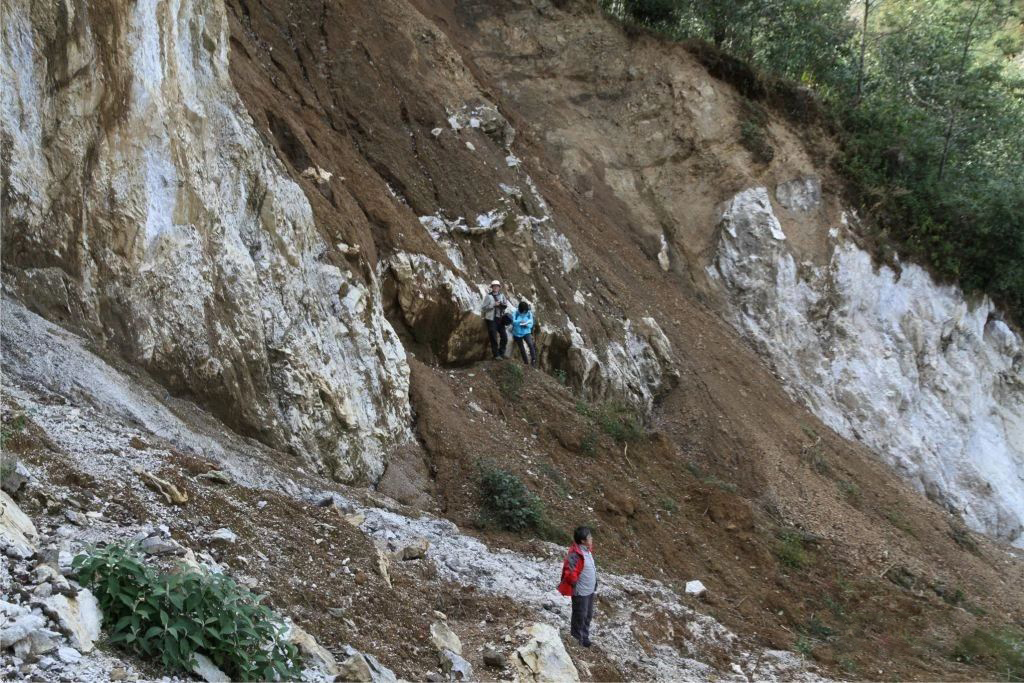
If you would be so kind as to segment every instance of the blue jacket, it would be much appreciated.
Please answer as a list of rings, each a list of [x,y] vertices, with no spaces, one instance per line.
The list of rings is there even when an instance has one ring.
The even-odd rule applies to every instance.
[[[534,324],[534,317],[532,311],[528,311],[523,314],[517,311],[512,314],[512,327],[513,337],[517,338],[521,338],[531,334]]]

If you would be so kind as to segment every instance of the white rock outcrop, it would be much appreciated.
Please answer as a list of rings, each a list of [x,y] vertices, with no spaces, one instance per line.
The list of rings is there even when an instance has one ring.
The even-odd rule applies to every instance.
[[[516,650],[513,661],[519,680],[540,683],[558,683],[580,680],[578,671],[562,642],[557,629],[550,625],[541,623],[534,623],[523,631],[528,641]]]
[[[730,320],[773,365],[795,395],[836,432],[864,442],[920,490],[962,514],[970,527],[1024,548],[1024,356],[1020,338],[1001,319],[990,301],[969,302],[957,287],[938,285],[924,269],[906,264],[898,274],[888,266],[876,267],[870,255],[846,237],[841,229],[834,229],[831,261],[825,268],[795,262],[765,188],[754,188],[738,194],[723,209],[717,259],[709,274],[720,281],[731,303]]]
[[[17,243],[17,257],[7,260],[16,294],[49,318],[72,323],[148,370],[172,390],[196,396],[239,431],[314,461],[330,462],[333,475],[344,480],[375,479],[383,472],[385,455],[394,443],[409,439],[408,370],[402,345],[383,315],[377,281],[335,265],[306,196],[260,137],[231,83],[228,67],[228,20],[220,0],[153,0],[112,4],[109,12],[92,12],[79,5],[42,5],[24,0],[3,3],[3,49],[0,53],[0,131],[5,142],[3,226],[5,242]]]

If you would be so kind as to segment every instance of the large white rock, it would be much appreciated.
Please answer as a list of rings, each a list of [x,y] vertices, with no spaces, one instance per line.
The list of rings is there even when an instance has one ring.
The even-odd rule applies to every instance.
[[[457,654],[462,654],[462,643],[458,636],[451,629],[447,624],[441,621],[436,621],[430,626],[431,643],[440,651],[449,650]]]
[[[0,545],[7,547],[10,552],[24,558],[30,556],[35,550],[34,542],[37,536],[37,532],[32,521],[11,498],[6,492],[0,490]]]
[[[207,656],[201,653],[195,653],[195,663],[192,670],[195,674],[208,683],[229,683],[231,680],[227,674],[213,663]]]
[[[830,264],[821,268],[805,263],[798,268],[763,187],[741,192],[724,207],[716,262],[708,274],[719,280],[729,297],[731,321],[775,367],[793,395],[803,401],[823,421],[842,435],[861,440],[920,490],[962,514],[971,528],[1024,547],[1024,365],[1020,338],[1004,323],[990,301],[968,302],[959,288],[939,285],[917,265],[905,265],[899,275],[887,266],[877,267],[870,256],[836,229]]]
[[[340,673],[335,680],[356,683],[395,683],[397,678],[393,671],[385,667],[373,656],[359,652],[350,646],[346,646],[344,650],[346,657],[340,665]]]
[[[63,595],[52,595],[45,600],[45,607],[47,611],[55,614],[58,626],[68,635],[71,645],[80,651],[86,653],[93,650],[95,640],[99,638],[102,621],[102,616],[95,596],[87,589],[81,589],[75,598],[68,598]]]
[[[9,148],[4,160],[5,198],[0,216],[5,237],[21,244],[12,280],[16,295],[50,318],[68,318],[178,391],[196,396],[245,434],[319,462],[339,480],[377,479],[393,444],[409,440],[408,369],[403,348],[384,315],[374,269],[338,267],[347,257],[317,227],[309,201],[256,129],[232,85],[229,71],[228,18],[221,0],[159,0],[112,4],[110,12],[94,13],[63,5],[10,0],[3,3],[4,50],[0,51],[0,131]]]
[[[38,615],[32,614],[24,614],[12,619],[6,619],[0,629],[0,650],[6,649],[25,639],[29,638],[32,634],[44,628],[46,619]]]
[[[548,624],[535,623],[525,629],[525,634],[528,638],[527,642],[517,649],[513,662],[519,680],[540,683],[560,683],[568,681],[579,681],[579,673],[567,652],[556,629]]]
[[[318,669],[331,676],[337,676],[341,670],[334,656],[316,640],[314,636],[295,624],[291,624],[287,637],[288,641],[297,647],[307,665]]]

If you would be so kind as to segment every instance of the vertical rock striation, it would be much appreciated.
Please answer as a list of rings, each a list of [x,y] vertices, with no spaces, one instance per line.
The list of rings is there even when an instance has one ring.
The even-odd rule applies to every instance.
[[[404,351],[382,312],[379,288],[372,268],[350,268],[315,223],[308,199],[259,137],[228,76],[227,18],[220,0],[158,0],[50,3],[15,0],[3,4],[0,107],[5,278],[20,298],[48,318],[74,326],[144,367],[178,394],[194,396],[240,432],[318,462],[341,480],[376,479],[384,469],[383,453],[408,435],[408,371]]]
[[[708,272],[728,293],[731,321],[775,367],[792,393],[837,432],[865,443],[923,492],[961,513],[972,528],[1024,547],[1024,355],[1020,338],[1003,322],[990,301],[969,302],[958,288],[938,285],[924,269],[906,264],[899,275],[886,265],[877,269],[870,255],[834,228],[831,260],[825,268],[796,262],[764,188],[754,188],[737,194],[723,209],[717,259]]]

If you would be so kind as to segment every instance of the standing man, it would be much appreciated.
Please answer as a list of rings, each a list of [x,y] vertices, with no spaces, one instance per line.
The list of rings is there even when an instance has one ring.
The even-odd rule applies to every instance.
[[[504,357],[508,341],[505,318],[508,305],[508,300],[506,296],[501,290],[501,283],[497,280],[493,280],[490,286],[490,291],[485,296],[481,305],[481,311],[487,325],[493,359],[498,360]]]
[[[563,564],[562,580],[557,590],[564,595],[571,596],[572,609],[571,614],[570,633],[584,647],[591,647],[589,633],[597,587],[596,566],[593,555],[593,540],[590,528],[582,526],[575,529],[573,536],[574,541],[569,549]]]

